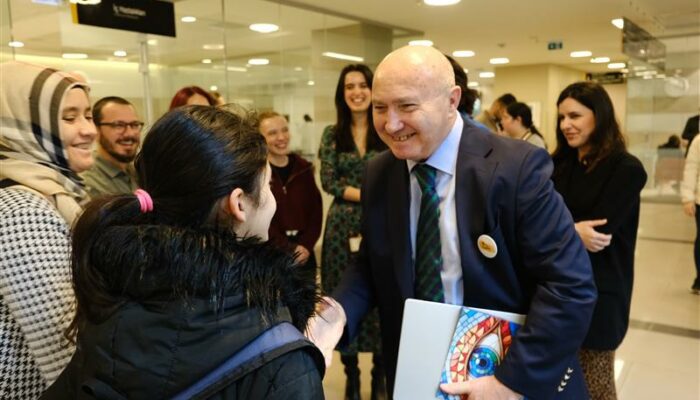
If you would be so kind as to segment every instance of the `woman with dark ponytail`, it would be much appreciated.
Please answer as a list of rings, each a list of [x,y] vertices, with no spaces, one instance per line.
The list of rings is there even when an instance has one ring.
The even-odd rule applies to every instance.
[[[276,204],[270,189],[270,171],[264,139],[257,131],[255,118],[207,106],[185,106],[167,113],[151,129],[135,162],[140,189],[135,194],[101,198],[90,203],[74,228],[72,269],[78,309],[67,336],[77,342],[77,352],[64,372],[42,398],[51,399],[111,398],[148,399],[173,397],[225,362],[270,327],[286,320],[304,332],[318,297],[314,277],[295,267],[293,257],[265,243]],[[300,340],[247,366],[240,378],[218,380],[206,398],[249,399],[323,398],[321,379],[324,370],[323,355],[307,341]]]
[[[526,103],[516,102],[509,105],[504,111],[500,122],[505,133],[511,138],[524,140],[536,146],[547,149],[546,143],[541,133],[537,130],[532,121],[532,115],[530,107]]]

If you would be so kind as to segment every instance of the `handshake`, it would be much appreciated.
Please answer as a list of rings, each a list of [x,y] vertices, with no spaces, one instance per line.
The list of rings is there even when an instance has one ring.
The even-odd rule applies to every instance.
[[[342,336],[346,321],[346,315],[342,306],[331,297],[324,296],[321,301],[317,306],[316,313],[309,321],[304,335],[320,349],[325,358],[326,368],[331,365],[333,351]]]

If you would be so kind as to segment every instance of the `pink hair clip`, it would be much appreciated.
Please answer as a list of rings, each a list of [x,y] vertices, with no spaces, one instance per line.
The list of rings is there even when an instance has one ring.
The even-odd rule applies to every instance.
[[[134,193],[138,200],[140,205],[140,209],[141,213],[145,213],[149,212],[153,210],[153,201],[150,195],[145,190],[141,189],[137,189]]]

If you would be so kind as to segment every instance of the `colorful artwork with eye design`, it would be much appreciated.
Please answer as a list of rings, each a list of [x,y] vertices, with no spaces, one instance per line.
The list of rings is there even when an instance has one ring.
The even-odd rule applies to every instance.
[[[495,317],[482,312],[463,307],[449,349],[448,354],[441,377],[440,383],[461,382],[485,376],[493,375],[496,369],[507,353],[513,338],[520,326],[519,324]],[[459,400],[459,396],[450,396],[437,389],[436,399],[449,400]]]

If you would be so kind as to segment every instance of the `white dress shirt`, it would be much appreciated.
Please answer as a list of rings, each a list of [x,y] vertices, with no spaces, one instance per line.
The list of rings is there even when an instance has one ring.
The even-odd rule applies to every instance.
[[[437,170],[436,179],[436,191],[440,199],[439,208],[440,214],[439,225],[441,244],[441,251],[443,262],[441,272],[441,278],[443,285],[445,303],[463,305],[463,288],[461,259],[459,249],[459,237],[457,227],[455,196],[455,180],[458,151],[464,123],[461,117],[457,116],[454,125],[446,138],[432,155],[424,162]],[[415,250],[417,223],[419,217],[421,198],[422,193],[416,178],[410,171],[418,163],[411,160],[406,160],[410,178],[410,232],[412,255],[415,265]]]

